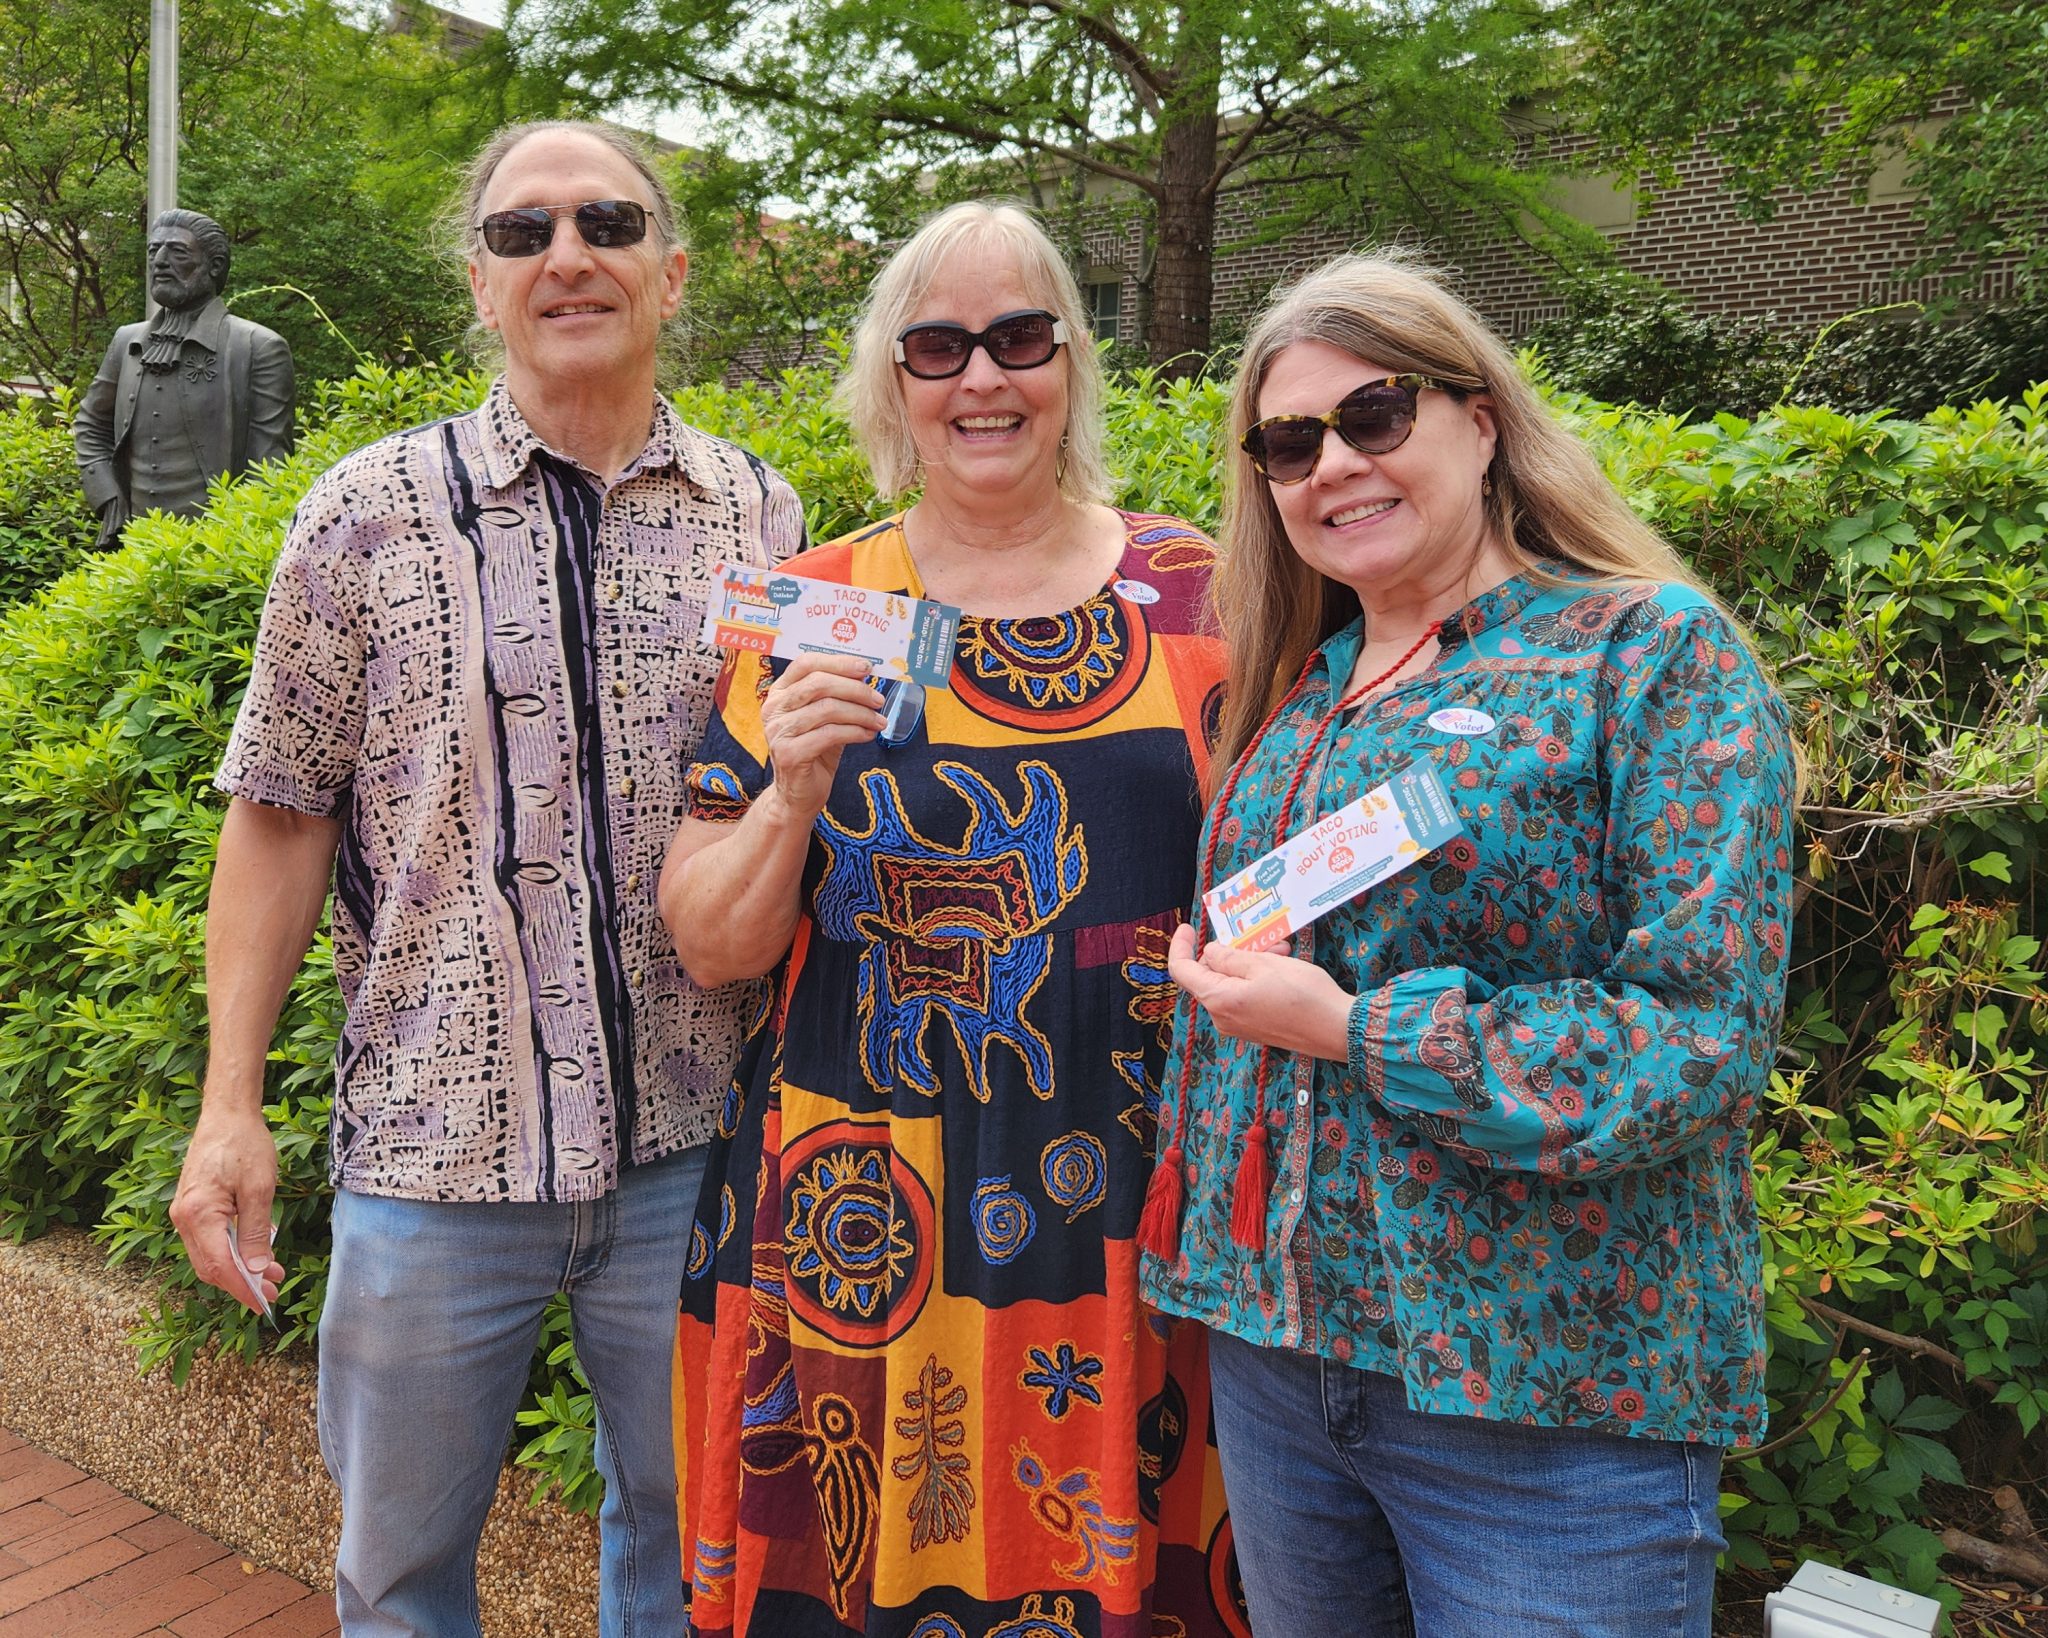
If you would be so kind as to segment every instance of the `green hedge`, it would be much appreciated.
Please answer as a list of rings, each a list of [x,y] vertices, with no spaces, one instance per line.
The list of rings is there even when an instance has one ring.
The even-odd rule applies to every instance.
[[[1940,314],[1912,303],[1885,304],[1814,328],[1790,328],[1773,316],[1738,318],[1697,312],[1682,298],[1648,279],[1613,271],[1572,280],[1564,286],[1565,312],[1535,328],[1528,339],[1559,383],[1602,398],[1668,411],[1713,407],[1749,415],[1784,401],[1830,406],[1854,413],[1883,409],[1912,417],[1989,396],[2020,398],[2048,361],[2048,290],[2024,290],[2008,302]]]
[[[1795,1546],[1961,1601],[1939,1567],[1939,1528],[1980,1529],[1988,1485],[2038,1486],[2048,1385],[2048,1254],[2035,1240],[2048,1185],[2048,1123],[2036,1060],[2048,1023],[2034,927],[2048,762],[2040,707],[2048,682],[2048,387],[2018,403],[1937,410],[1918,423],[1799,408],[1694,423],[1557,395],[1644,515],[1672,536],[1751,621],[1792,702],[1811,772],[1786,1051],[1760,1123],[1755,1181],[1768,1239],[1775,1449],[1728,1465],[1724,1503],[1735,1565],[1775,1579]],[[209,785],[244,679],[267,573],[294,503],[317,472],[366,438],[474,403],[483,383],[454,371],[371,371],[321,391],[295,458],[225,492],[201,520],[144,522],[124,546],[0,617],[0,1216],[15,1235],[75,1222],[159,1272],[163,1300],[140,1336],[143,1361],[181,1367],[208,1343],[249,1351],[306,1335],[318,1315],[325,1267],[323,1141],[337,1000],[322,948],[293,989],[277,1039],[268,1104],[281,1144],[282,1337],[192,1284],[165,1217],[202,1070],[202,900],[222,804]],[[810,370],[767,389],[691,388],[684,413],[778,463],[806,497],[814,539],[871,514],[864,472],[827,400],[827,377]],[[1213,445],[1222,389],[1138,378],[1113,390],[1112,445],[1127,503],[1215,521]],[[556,1317],[536,1367],[526,1460],[577,1504],[594,1504],[589,1402]]]
[[[24,599],[82,560],[97,538],[98,520],[84,500],[73,448],[67,430],[75,409],[75,396],[64,390],[46,405],[18,396],[0,414],[0,608]]]

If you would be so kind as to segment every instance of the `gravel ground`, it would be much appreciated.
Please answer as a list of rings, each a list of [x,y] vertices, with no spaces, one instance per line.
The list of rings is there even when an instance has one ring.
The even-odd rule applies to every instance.
[[[314,1372],[310,1352],[257,1360],[201,1356],[181,1388],[163,1370],[140,1378],[128,1335],[150,1296],[141,1271],[106,1265],[103,1253],[78,1231],[59,1230],[23,1246],[0,1241],[0,1422],[41,1448],[216,1537],[258,1563],[331,1590],[331,1563],[339,1522],[338,1502],[319,1453],[314,1419]],[[595,1633],[595,1521],[552,1505],[526,1506],[534,1476],[507,1469],[482,1541],[479,1577],[485,1628],[495,1638],[568,1638]]]

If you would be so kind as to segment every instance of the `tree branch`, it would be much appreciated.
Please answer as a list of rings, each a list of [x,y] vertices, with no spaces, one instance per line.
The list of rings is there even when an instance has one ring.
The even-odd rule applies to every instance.
[[[2034,800],[2037,787],[2032,779],[1969,790],[1954,790],[1915,793],[1915,807],[1905,812],[1881,813],[1816,804],[1803,804],[1799,810],[1810,834],[1827,839],[1863,831],[1915,831],[1939,824],[1957,815]],[[1838,821],[1827,825],[1816,821]]]
[[[1995,1392],[1995,1385],[1969,1374],[1961,1357],[1926,1338],[1889,1330],[1803,1295],[1794,1298],[1803,1309],[1824,1321],[1870,1337],[1911,1355],[1935,1360],[1947,1366],[1961,1379],[1990,1392]]]
[[[1122,180],[1151,197],[1158,197],[1162,187],[1155,176],[1075,148],[1018,130],[979,125],[890,101],[880,101],[865,109],[870,118],[908,130],[948,135],[989,148],[1013,147],[1060,159],[1100,175]],[[695,68],[686,68],[681,76],[693,84],[730,95],[744,103],[769,103],[844,118],[844,110],[832,110],[789,89],[769,86]]]
[[[1156,115],[1172,90],[1168,83],[1139,46],[1110,23],[1068,0],[1004,0],[1005,4],[1024,11],[1043,11],[1069,20],[1109,53],[1148,112]]]
[[[1745,1462],[1757,1460],[1790,1444],[1810,1429],[1836,1405],[1867,1367],[1871,1353],[1866,1347],[1856,1355],[1842,1378],[1819,1407],[1785,1434],[1762,1445],[1741,1452],[1732,1459]],[[1837,1331],[1837,1347],[1841,1334]]]
[[[2027,1546],[1991,1542],[1950,1527],[1938,1533],[1944,1551],[2002,1578],[2037,1587],[2048,1584],[2048,1555]]]

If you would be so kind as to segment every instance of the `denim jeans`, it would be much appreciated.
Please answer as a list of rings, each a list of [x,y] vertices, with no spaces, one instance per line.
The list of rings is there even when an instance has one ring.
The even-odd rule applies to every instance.
[[[480,1633],[475,1575],[478,1540],[495,1491],[545,1308],[556,1291],[568,1292],[575,1342],[597,1406],[596,1460],[603,1476],[599,1625],[604,1638],[675,1638],[686,1629],[670,1413],[675,1329],[686,1242],[708,1149],[698,1147],[625,1172],[616,1191],[588,1203],[446,1204],[337,1192],[327,1301],[320,1325],[319,1417],[322,1452],[342,1495],[343,1525],[336,1567],[337,1599],[346,1638],[449,1638]]]
[[[1337,1633],[1359,1638],[1710,1638],[1715,1562],[1724,1542],[1717,1516],[1721,1448],[1410,1411],[1395,1377],[1247,1342],[1212,1330],[1210,1358],[1215,1425],[1242,1581],[1257,1638]]]

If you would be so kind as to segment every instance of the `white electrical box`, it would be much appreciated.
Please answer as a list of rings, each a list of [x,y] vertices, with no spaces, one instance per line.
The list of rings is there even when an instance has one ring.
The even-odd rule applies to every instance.
[[[1941,1619],[1941,1605],[1934,1599],[1894,1588],[1842,1569],[1809,1560],[1802,1563],[1786,1587],[1767,1596],[1764,1609],[1766,1638],[1932,1638]]]

